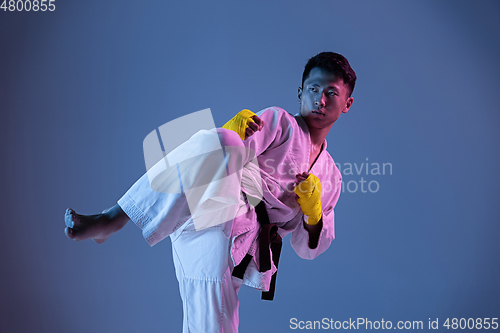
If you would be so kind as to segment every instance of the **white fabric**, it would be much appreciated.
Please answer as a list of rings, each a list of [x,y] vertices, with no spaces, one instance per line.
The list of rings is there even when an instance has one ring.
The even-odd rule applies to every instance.
[[[229,239],[232,221],[201,230],[196,230],[192,219],[189,219],[184,227],[171,235],[173,258],[181,296],[183,303],[183,333],[196,332],[227,333],[238,332],[238,311],[239,301],[237,295],[241,285],[241,280],[231,277],[233,267],[229,255],[230,244]]]

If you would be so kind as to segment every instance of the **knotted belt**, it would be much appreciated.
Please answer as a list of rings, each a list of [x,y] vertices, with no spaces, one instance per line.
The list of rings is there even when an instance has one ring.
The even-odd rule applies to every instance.
[[[282,239],[278,232],[278,227],[270,222],[264,202],[261,200],[255,208],[257,219],[261,226],[259,237],[259,272],[264,272],[271,269],[271,260],[278,269],[279,258],[282,246]],[[241,279],[243,279],[244,274],[253,256],[246,254],[239,265],[234,268],[232,275]],[[275,287],[277,272],[272,275],[269,291],[267,292],[263,291],[261,299],[266,300],[273,300],[274,296]]]

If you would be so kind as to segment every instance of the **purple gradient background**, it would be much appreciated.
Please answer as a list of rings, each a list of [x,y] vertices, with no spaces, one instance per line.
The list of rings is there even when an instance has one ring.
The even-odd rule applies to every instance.
[[[296,257],[286,238],[278,276],[275,302],[260,301],[260,292],[242,287],[240,332],[287,332],[292,316],[302,320],[365,318],[372,320],[422,320],[426,326],[429,319],[500,317],[499,166],[500,44],[499,2],[493,1],[248,1],[66,1],[56,0],[56,12],[0,12],[0,68],[1,155],[0,333],[181,332],[182,308],[172,262],[169,239],[150,249],[136,226],[130,223],[104,245],[71,241],[64,236],[63,214],[67,206],[87,215],[111,206],[145,170],[141,142],[152,129],[187,113],[210,107],[218,127],[243,107],[256,111],[275,104],[293,113],[298,111],[297,92],[304,64],[310,56],[324,50],[340,52],[349,59],[358,76],[352,109],[340,118],[328,136],[329,150],[337,163],[393,163],[393,175],[364,177],[380,183],[378,193],[343,192],[336,209],[336,239],[327,252],[312,262]],[[361,177],[345,175],[345,182]]]

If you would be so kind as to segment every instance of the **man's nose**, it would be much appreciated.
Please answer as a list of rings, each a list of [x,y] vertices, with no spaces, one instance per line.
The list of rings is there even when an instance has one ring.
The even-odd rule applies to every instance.
[[[315,104],[319,106],[325,106],[326,104],[326,95],[325,93],[321,93],[321,95],[319,99],[316,99]]]

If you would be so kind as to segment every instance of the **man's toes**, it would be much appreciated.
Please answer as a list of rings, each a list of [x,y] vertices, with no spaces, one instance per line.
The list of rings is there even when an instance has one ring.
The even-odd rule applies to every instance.
[[[67,209],[65,215],[65,223],[68,228],[73,228],[75,223],[74,222],[74,218],[73,211],[71,209]]]
[[[83,227],[82,222],[81,215],[78,214],[73,210],[69,208],[66,211],[65,218],[65,222],[67,227],[75,229],[75,228],[78,229]]]
[[[87,239],[91,237],[89,234],[88,230],[80,230],[72,228],[66,227],[65,229],[65,233],[67,236],[68,237],[73,240],[78,241]]]
[[[76,230],[73,229],[69,227],[66,227],[64,231],[65,231],[66,236],[71,239],[75,240],[76,234]]]
[[[65,231],[66,236],[71,239],[77,241],[93,238],[96,243],[101,244],[109,238],[110,234],[108,235],[105,231],[104,226],[99,221],[98,216],[91,216],[81,215],[77,214],[73,209],[67,208],[65,215],[65,222],[66,226]]]

